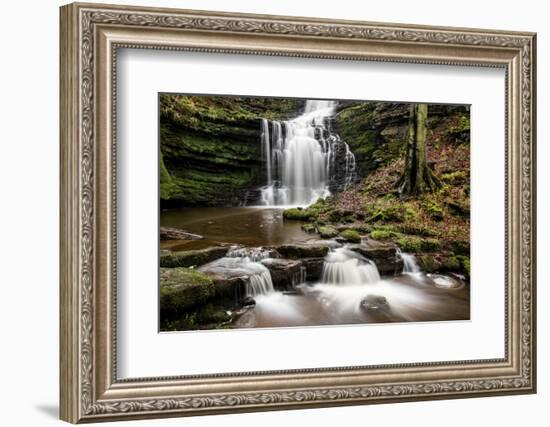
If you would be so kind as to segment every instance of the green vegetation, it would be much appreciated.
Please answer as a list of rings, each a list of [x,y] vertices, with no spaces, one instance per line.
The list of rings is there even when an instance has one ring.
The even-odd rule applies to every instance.
[[[340,233],[340,237],[341,237],[347,241],[353,243],[360,243],[361,241],[361,237],[359,233],[355,230],[351,229],[347,229],[341,232]]]
[[[214,296],[215,289],[214,284],[211,278],[193,269],[180,267],[181,268],[161,268],[160,273],[160,302],[161,310],[169,312],[178,312],[198,305],[207,302],[210,297]]]
[[[333,238],[337,236],[338,234],[338,230],[333,227],[329,226],[323,226],[319,227],[319,233],[321,238]]]
[[[405,236],[398,239],[397,242],[398,246],[405,252],[416,253],[422,251],[423,245],[423,240],[415,236]]]
[[[260,133],[259,122],[261,118],[278,119],[286,119],[302,106],[303,101],[291,99],[273,98],[255,98],[212,96],[189,96],[162,94],[160,98],[160,144],[161,152],[159,160],[160,190],[161,205],[178,206],[236,206],[242,203],[248,189],[258,185],[262,166],[259,143]]]

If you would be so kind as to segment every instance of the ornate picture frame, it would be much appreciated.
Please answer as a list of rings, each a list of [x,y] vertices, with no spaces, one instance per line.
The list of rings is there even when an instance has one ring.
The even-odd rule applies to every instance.
[[[60,352],[61,418],[71,423],[299,408],[527,393],[536,392],[536,146],[535,142],[536,36],[530,33],[329,20],[76,3],[61,7],[61,36],[60,125],[61,147]],[[116,149],[116,61],[118,48],[166,50],[387,62],[492,67],[505,69],[506,137],[506,202],[505,223],[506,257],[505,358],[499,359],[317,369],[117,380],[116,336]]]

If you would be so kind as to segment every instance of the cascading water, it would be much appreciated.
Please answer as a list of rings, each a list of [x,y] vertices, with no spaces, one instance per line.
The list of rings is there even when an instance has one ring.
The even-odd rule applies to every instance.
[[[414,255],[406,253],[400,252],[401,257],[403,260],[403,273],[407,273],[416,274],[421,272],[421,270],[418,264]]]
[[[275,206],[290,205],[305,206],[329,195],[329,188],[337,173],[343,176],[343,189],[351,184],[355,176],[355,158],[349,147],[339,136],[331,130],[329,120],[334,114],[336,102],[323,100],[307,100],[303,114],[294,119],[282,122],[262,120],[262,153],[265,164],[266,176],[266,186],[261,189],[262,205]],[[337,160],[344,160],[337,166],[344,171],[336,171]]]
[[[245,289],[246,296],[250,296],[254,297],[260,295],[266,295],[274,292],[274,288],[270,272],[263,264],[254,260],[247,256],[237,256],[234,251],[232,255],[230,251],[227,256],[207,264],[199,269],[204,271],[204,268],[211,273],[225,273],[229,272],[232,277],[242,277],[246,278]]]
[[[325,258],[321,279],[321,284],[336,285],[360,285],[376,283],[380,281],[380,275],[376,266],[373,262],[344,247],[338,248],[330,252]]]

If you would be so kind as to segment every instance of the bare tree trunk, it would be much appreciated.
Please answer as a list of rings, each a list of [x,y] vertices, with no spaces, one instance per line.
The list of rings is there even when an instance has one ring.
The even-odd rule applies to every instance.
[[[441,183],[427,164],[426,157],[426,142],[427,132],[426,125],[428,110],[427,104],[411,104],[409,108],[409,119],[407,137],[407,146],[404,172],[397,184],[399,193],[402,194],[420,194],[424,192],[432,192],[441,187]]]

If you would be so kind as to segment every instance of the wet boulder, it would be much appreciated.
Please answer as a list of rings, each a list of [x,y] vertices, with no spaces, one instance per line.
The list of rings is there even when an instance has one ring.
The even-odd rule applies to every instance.
[[[160,267],[168,268],[200,266],[208,263],[223,257],[228,253],[228,247],[211,247],[206,249],[172,252],[162,251],[160,254]]]
[[[394,245],[369,239],[360,244],[350,245],[349,249],[373,261],[376,265],[378,270],[381,275],[393,275],[401,273],[403,269],[403,260],[398,252],[398,248]]]
[[[318,257],[323,257],[327,255],[329,251],[329,245],[321,244],[287,244],[283,245],[277,246],[273,248],[283,257],[289,259],[296,259]]]
[[[305,268],[304,268],[301,260],[287,259],[268,258],[261,261],[261,262],[270,272],[273,285],[276,290],[290,290],[305,280]]]
[[[213,282],[215,286],[215,290],[217,298],[232,300],[237,303],[246,297],[246,285],[249,281],[250,276],[254,273],[240,269],[234,269],[221,266],[213,262],[204,265],[198,268],[198,271],[208,276]]]
[[[163,316],[175,316],[195,307],[203,304],[215,297],[215,285],[213,280],[206,275],[193,269],[185,268],[160,268],[160,309]]]
[[[360,307],[368,312],[378,312],[383,311],[387,312],[391,309],[387,300],[384,296],[375,295],[373,294],[368,294],[360,303]]]
[[[305,258],[301,260],[304,267],[306,271],[306,281],[317,281],[321,279],[323,269],[324,261],[323,257]]]

